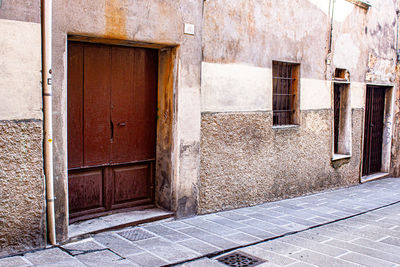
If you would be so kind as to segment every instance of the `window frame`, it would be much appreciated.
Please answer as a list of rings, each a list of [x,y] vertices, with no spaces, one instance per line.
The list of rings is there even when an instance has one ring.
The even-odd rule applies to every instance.
[[[285,61],[277,60],[272,60],[272,106],[273,116],[272,123],[274,128],[289,128],[301,125],[300,124],[300,77],[300,63],[294,62]],[[290,108],[282,109],[282,100],[285,96],[288,97],[293,97],[289,101]],[[281,117],[277,116],[277,114],[287,112],[289,111],[292,112],[288,119],[285,115],[284,119]],[[281,107],[278,107],[276,101],[279,101]],[[290,69],[283,70],[282,67],[283,66]],[[275,98],[279,96],[281,98],[278,100]],[[284,120],[284,123],[278,121],[278,120]],[[288,84],[290,89],[286,89]],[[291,72],[290,74],[287,72]]]
[[[332,127],[332,160],[337,160],[346,158],[350,158],[352,154],[352,119],[351,114],[352,110],[351,105],[351,86],[350,82],[338,81],[336,80],[332,82],[332,108],[333,112]],[[337,98],[335,95],[338,90],[339,92],[339,107],[335,106]],[[340,114],[335,114],[338,110]],[[335,115],[339,116],[339,118],[335,118]],[[338,120],[338,123],[334,122]]]

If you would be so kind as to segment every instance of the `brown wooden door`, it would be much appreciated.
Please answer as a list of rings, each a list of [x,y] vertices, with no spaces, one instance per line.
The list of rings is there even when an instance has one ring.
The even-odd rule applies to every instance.
[[[72,42],[68,43],[68,176],[70,221],[103,215],[117,210],[146,205],[153,203],[154,195],[153,188],[156,138],[158,50]]]
[[[383,87],[375,86],[367,86],[366,97],[365,122],[364,129],[364,141],[363,164],[363,175],[367,175],[379,172],[381,171],[382,157],[382,146],[384,114],[385,96],[385,90]]]

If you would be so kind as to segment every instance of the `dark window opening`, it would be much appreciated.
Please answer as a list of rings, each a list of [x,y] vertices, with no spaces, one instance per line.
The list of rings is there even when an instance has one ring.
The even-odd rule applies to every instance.
[[[333,150],[334,154],[351,155],[351,115],[350,92],[350,85],[346,83],[334,83],[333,98],[333,110],[334,114],[333,127]]]
[[[338,150],[339,129],[340,117],[340,92],[341,86],[336,84],[334,86],[334,153],[337,154],[339,153]]]
[[[349,82],[350,80],[350,74],[348,70],[346,69],[336,68],[333,76],[334,80],[342,81],[346,81]]]

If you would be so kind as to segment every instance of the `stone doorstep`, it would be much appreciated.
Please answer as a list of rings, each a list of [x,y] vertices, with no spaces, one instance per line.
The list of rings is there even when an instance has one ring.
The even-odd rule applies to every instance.
[[[145,223],[148,223],[161,220],[170,219],[172,220],[174,213],[158,208],[150,208],[152,209],[138,210],[114,214],[83,221],[76,222],[72,224],[70,224],[68,229],[69,235],[69,240],[74,240],[92,234],[94,234],[112,230],[115,230],[131,226],[134,226]]]
[[[369,174],[371,175],[362,176],[360,179],[361,183],[363,183],[379,179],[383,178],[387,178],[389,175],[389,173],[379,172],[380,173]]]

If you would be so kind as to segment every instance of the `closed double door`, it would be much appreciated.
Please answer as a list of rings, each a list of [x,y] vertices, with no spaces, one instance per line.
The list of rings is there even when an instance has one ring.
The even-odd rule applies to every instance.
[[[379,86],[367,86],[366,95],[365,121],[364,130],[364,138],[363,161],[363,169],[362,174],[367,175],[379,172],[381,171],[382,163],[382,154],[384,119],[385,97],[385,87]]]
[[[70,221],[99,216],[118,210],[152,204],[154,199],[154,192],[153,188],[156,145],[157,90],[158,70],[158,50],[74,42],[69,42],[68,47],[68,180]]]

